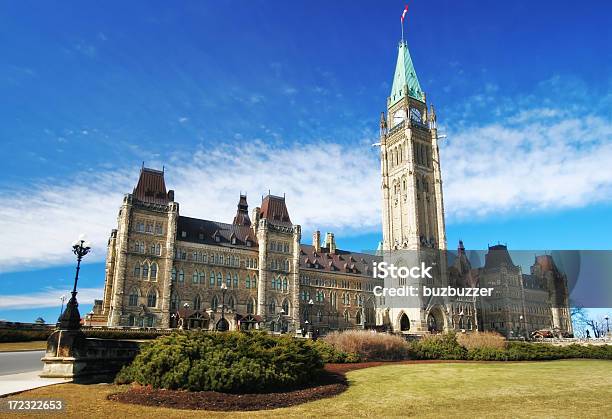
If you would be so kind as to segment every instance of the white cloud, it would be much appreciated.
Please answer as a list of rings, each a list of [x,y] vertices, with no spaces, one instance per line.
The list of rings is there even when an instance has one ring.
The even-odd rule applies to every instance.
[[[65,290],[61,290],[50,288],[40,292],[27,294],[3,295],[0,301],[0,309],[4,310],[9,309],[13,310],[24,309],[52,307],[58,307],[61,303],[60,298],[63,294],[69,299],[70,293]],[[94,299],[101,299],[103,292],[103,288],[80,288],[78,292],[77,298],[80,305],[89,304],[93,304]],[[86,313],[80,313],[83,315]]]

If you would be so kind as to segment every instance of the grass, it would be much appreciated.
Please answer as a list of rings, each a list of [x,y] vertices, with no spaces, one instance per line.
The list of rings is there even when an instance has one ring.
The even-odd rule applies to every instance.
[[[0,343],[0,352],[18,351],[31,350],[42,350],[46,349],[47,341],[29,341],[27,342],[4,342]]]
[[[430,418],[451,416],[460,417],[512,418],[517,417],[602,417],[609,408],[609,402],[612,398],[612,362],[599,360],[561,360],[563,361],[507,363],[451,363],[391,365],[348,372],[351,388],[339,396],[288,408],[269,411],[227,413],[188,411],[120,404],[106,400],[106,395],[127,389],[113,385],[85,385],[65,384],[33,390],[10,398],[61,398],[68,404],[68,410],[62,417],[160,417],[174,418],[238,416],[249,417],[303,417],[307,416],[348,417],[360,416],[385,417],[409,416]]]

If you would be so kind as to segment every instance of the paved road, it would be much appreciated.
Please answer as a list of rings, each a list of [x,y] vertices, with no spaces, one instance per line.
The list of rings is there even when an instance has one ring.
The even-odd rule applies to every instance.
[[[39,351],[6,352],[0,352],[0,376],[4,375],[36,371],[42,371],[43,364],[40,360],[43,356],[45,352],[43,349]]]

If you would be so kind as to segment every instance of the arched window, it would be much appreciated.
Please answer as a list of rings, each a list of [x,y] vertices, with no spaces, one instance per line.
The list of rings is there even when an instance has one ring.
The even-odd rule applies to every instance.
[[[234,310],[235,308],[235,301],[233,296],[230,296],[227,304],[230,309]]]
[[[219,304],[218,297],[215,295],[212,300],[211,306],[213,310],[215,310],[217,309]]]
[[[286,299],[284,299],[282,303],[282,309],[284,312],[284,314],[289,315],[289,301]]]
[[[192,278],[192,282],[193,284],[197,284],[199,281],[199,274],[196,269],[196,271],[193,272]]]
[[[226,275],[226,285],[228,288],[231,287],[232,280],[231,275],[232,274],[228,272]]]
[[[171,280],[172,282],[176,282],[177,278],[177,272],[175,267],[173,267],[171,273]]]
[[[151,280],[155,280],[157,279],[157,275],[158,267],[156,263],[152,263],[151,266],[151,270],[150,274]]]
[[[205,273],[204,271],[200,273],[199,278],[199,283],[204,284],[205,282]]]
[[[320,324],[322,322],[323,318],[323,313],[319,310],[317,313],[317,320]]]
[[[345,322],[349,322],[349,314],[348,310],[345,310],[344,313],[344,320]]]
[[[276,309],[276,303],[274,299],[271,299],[269,303],[269,307],[268,308],[270,313],[275,313]]]
[[[147,298],[147,307],[151,307],[152,308],[156,307],[157,303],[157,293],[155,289],[151,289],[148,293]]]
[[[144,280],[148,279],[149,270],[149,266],[148,262],[145,262],[142,266],[142,276]]]
[[[287,277],[283,277],[283,291],[287,291],[288,289],[288,284]]]
[[[275,290],[276,288],[276,279],[274,276],[271,281],[271,289]]]
[[[356,322],[357,324],[361,324],[362,322],[362,316],[361,311],[359,308],[356,313]]]
[[[180,283],[184,282],[184,271],[181,269],[179,272],[179,277],[178,279]]]
[[[257,288],[257,277],[258,276],[254,275],[252,281],[252,288]]]
[[[337,296],[336,292],[332,292],[330,295],[330,302],[331,306],[335,309],[337,308]]]
[[[247,301],[246,310],[247,308],[247,314],[254,314],[254,305],[255,307],[254,300],[251,298],[250,297]]]
[[[140,276],[140,264],[136,264],[134,267],[134,277],[135,277],[139,278]]]
[[[196,295],[195,299],[194,297],[194,310],[201,310],[201,299],[199,295]]]
[[[222,283],[223,279],[222,277],[222,273],[220,272],[218,272],[217,275],[217,286],[219,286],[220,287]]]
[[[170,311],[176,312],[179,308],[179,298],[177,293],[175,292],[173,292],[171,296],[170,305]]]
[[[155,254],[159,256],[161,255],[161,246],[160,244],[156,244],[155,249]]]
[[[215,284],[215,272],[213,271],[211,271],[209,280],[210,286],[214,286]]]
[[[139,298],[138,292],[136,289],[132,289],[132,290],[129,295],[128,304],[128,306],[132,306],[133,307],[138,305],[138,296]]]
[[[245,286],[248,290],[250,287],[251,283],[250,276],[247,274],[245,281]]]
[[[239,284],[239,278],[237,273],[234,273],[233,282],[233,284],[234,288],[238,288]]]

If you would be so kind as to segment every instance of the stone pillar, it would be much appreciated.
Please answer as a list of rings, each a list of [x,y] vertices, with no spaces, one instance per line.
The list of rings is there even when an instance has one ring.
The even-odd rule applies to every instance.
[[[301,226],[296,224],[293,229],[293,248],[291,276],[291,313],[286,313],[290,315],[291,327],[290,332],[297,330],[300,326],[299,300],[300,290],[300,258]]]
[[[131,224],[132,200],[132,195],[128,194],[124,196],[123,202],[118,219],[117,242],[116,258],[115,266],[111,305],[108,326],[119,326],[121,321],[124,293],[124,284],[127,273],[127,257]]]
[[[169,202],[168,207],[165,250],[164,261],[164,270],[161,276],[161,285],[162,289],[161,302],[162,318],[160,327],[170,328],[170,302],[173,284],[171,280],[173,264],[175,253],[175,244],[178,218],[179,214],[179,204],[175,202]]]
[[[267,319],[266,300],[266,293],[268,281],[267,269],[268,269],[267,263],[268,231],[267,219],[260,219],[257,232],[259,251],[259,278],[257,292],[257,315],[261,316],[264,323]]]

